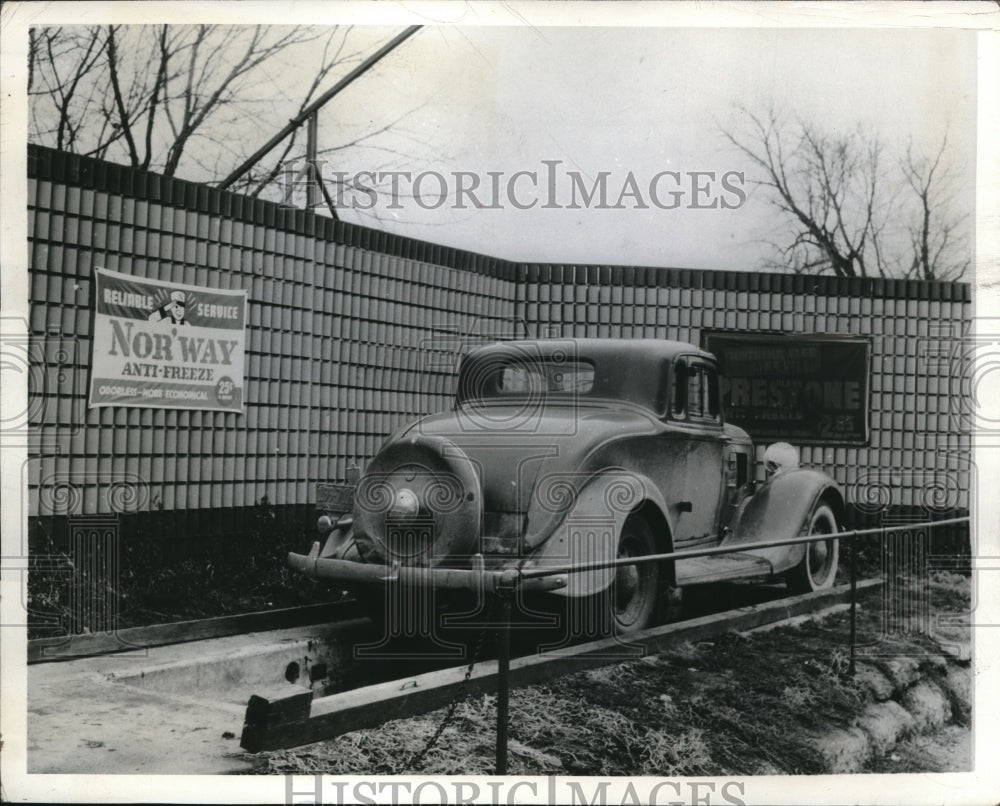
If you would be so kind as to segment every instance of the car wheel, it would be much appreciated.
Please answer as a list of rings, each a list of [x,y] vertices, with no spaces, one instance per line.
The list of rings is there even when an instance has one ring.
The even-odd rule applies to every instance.
[[[618,634],[644,629],[652,624],[657,608],[659,581],[659,573],[657,563],[647,564],[618,566],[606,599],[612,630]],[[627,519],[620,534],[616,553],[618,558],[644,556],[658,553],[652,529],[647,521],[638,514]]]
[[[807,593],[832,587],[837,571],[839,552],[839,541],[835,539],[807,543],[805,553],[801,562],[786,575],[786,584],[790,591],[797,594]],[[839,530],[835,514],[827,503],[819,503],[811,514],[804,534],[811,535],[836,534]]]

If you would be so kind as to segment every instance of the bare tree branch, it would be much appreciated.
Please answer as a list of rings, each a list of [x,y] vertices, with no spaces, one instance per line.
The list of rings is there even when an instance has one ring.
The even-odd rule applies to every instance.
[[[920,279],[954,279],[964,276],[970,264],[970,258],[957,253],[953,237],[965,220],[965,216],[949,215],[948,210],[952,197],[949,191],[954,179],[942,163],[947,147],[947,135],[933,157],[921,157],[916,154],[911,141],[900,164],[903,176],[917,202],[917,213],[909,229],[912,251],[909,274]]]
[[[788,239],[772,243],[777,256],[772,265],[795,271],[828,270],[845,277],[905,275],[929,279],[955,279],[968,268],[968,259],[947,259],[956,245],[955,236],[962,219],[950,219],[941,211],[950,204],[942,174],[945,141],[932,159],[918,159],[911,146],[899,166],[903,177],[893,176],[885,164],[885,144],[875,135],[861,130],[833,135],[803,121],[782,119],[773,109],[761,116],[741,107],[744,124],[740,128],[722,131],[723,137],[761,172],[752,182],[767,191],[766,201],[783,215]],[[910,214],[915,202],[919,212],[908,230],[898,222]],[[908,246],[903,247],[902,231],[908,232]],[[908,189],[909,197],[900,203],[900,193]],[[903,258],[907,248],[913,253],[909,261]]]
[[[32,107],[30,139],[68,151],[106,158],[122,149],[124,159],[133,167],[158,170],[174,176],[193,137],[207,128],[221,108],[248,106],[248,90],[260,76],[260,69],[292,47],[307,46],[323,33],[306,27],[192,26],[123,26],[32,29],[29,44],[29,76]],[[340,61],[351,58],[343,29],[337,40],[333,31],[328,38],[330,61],[313,80],[314,87]],[[212,139],[224,140],[226,133],[211,132]]]
[[[117,53],[115,42],[115,26],[108,26],[107,33],[107,57],[109,69],[109,75],[114,95],[119,122],[128,145],[132,166],[138,168],[139,160],[137,149],[131,129],[132,122],[124,103],[119,83]]]

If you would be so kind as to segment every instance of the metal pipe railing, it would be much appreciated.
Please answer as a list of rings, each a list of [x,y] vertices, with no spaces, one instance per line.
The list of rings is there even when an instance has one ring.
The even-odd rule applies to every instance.
[[[730,544],[703,549],[694,549],[634,557],[617,558],[613,560],[588,562],[576,565],[568,565],[522,568],[519,572],[520,579],[530,579],[554,575],[595,570],[601,570],[647,563],[744,552],[761,549],[824,541],[829,539],[846,540],[898,531],[903,531],[919,528],[946,526],[969,522],[969,516],[919,523],[914,523],[827,534],[802,536],[777,540]]]

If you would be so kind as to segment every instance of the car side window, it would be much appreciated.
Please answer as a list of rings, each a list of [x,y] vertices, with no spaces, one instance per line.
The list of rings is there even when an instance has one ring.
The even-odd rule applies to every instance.
[[[672,414],[674,418],[711,422],[717,422],[720,418],[719,397],[717,373],[712,366],[696,361],[691,363],[681,358],[674,364],[674,383],[672,405]]]
[[[686,360],[680,359],[674,362],[673,371],[673,390],[671,406],[671,415],[676,419],[683,419],[685,415],[688,377]]]

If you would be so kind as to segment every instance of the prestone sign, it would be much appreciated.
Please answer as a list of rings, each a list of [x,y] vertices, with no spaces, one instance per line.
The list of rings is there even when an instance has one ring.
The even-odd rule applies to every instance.
[[[136,277],[95,267],[96,292],[89,399],[89,407],[114,406],[211,410],[242,412],[244,404],[244,358],[247,315],[247,292],[210,289]]]
[[[866,339],[834,335],[798,335],[708,332],[703,335],[703,346],[719,359],[723,402],[727,420],[743,428],[753,437],[760,440],[790,440],[804,443],[862,445],[868,442],[869,361],[870,345]]]

